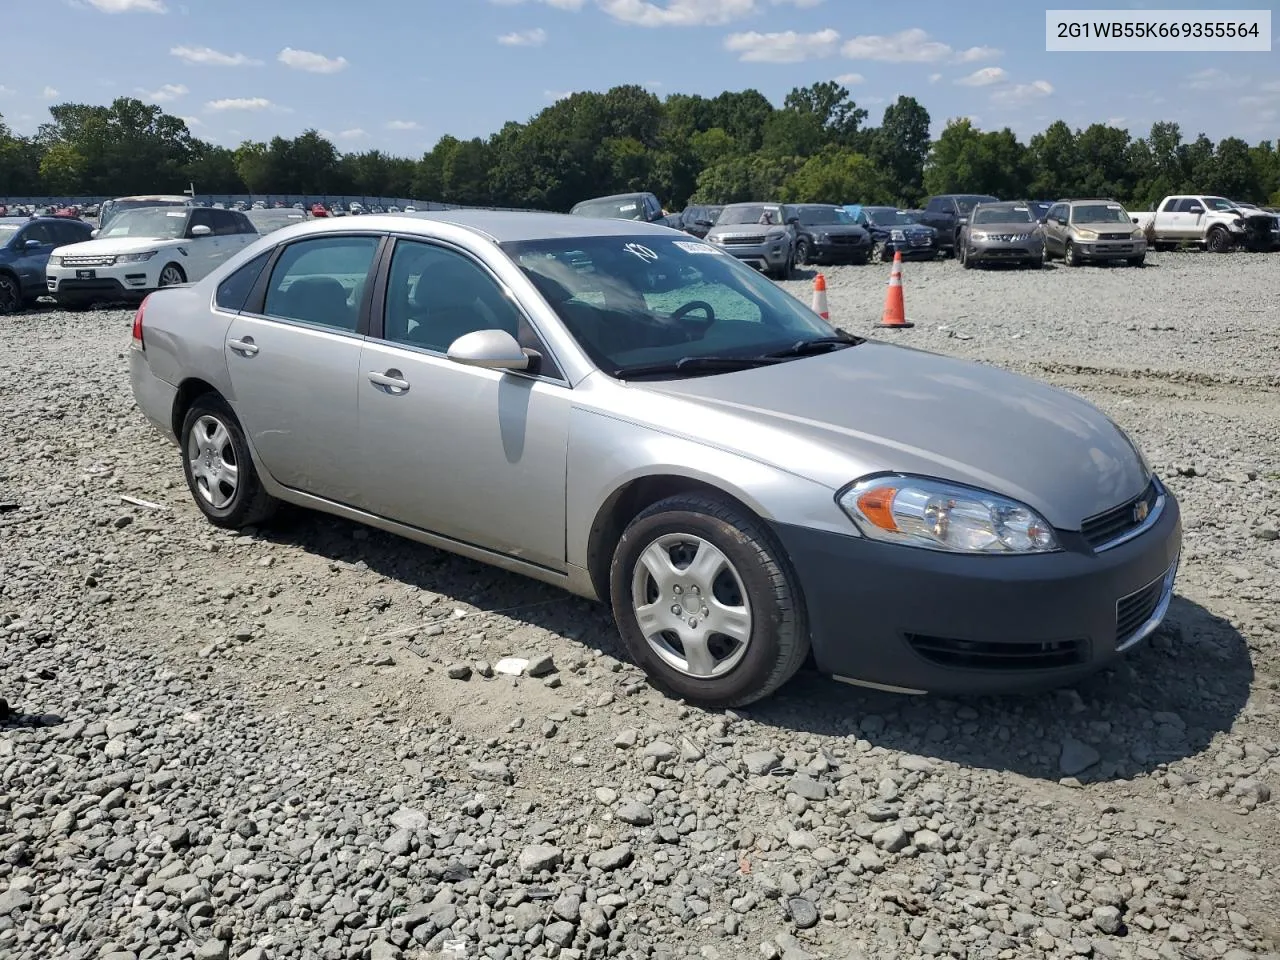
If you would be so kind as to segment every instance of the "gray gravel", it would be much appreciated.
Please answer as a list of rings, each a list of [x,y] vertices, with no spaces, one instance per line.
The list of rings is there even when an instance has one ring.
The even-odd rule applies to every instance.
[[[905,266],[908,329],[895,340],[1027,371],[1090,397],[1132,432],[1184,503],[1188,531],[1178,595],[1165,630],[1116,669],[1074,689],[1034,698],[920,700],[872,694],[803,675],[770,701],[738,714],[697,711],[657,695],[623,658],[605,612],[548,588],[329,518],[292,511],[262,533],[234,536],[208,526],[189,502],[175,451],[156,438],[131,404],[124,359],[130,312],[32,313],[0,321],[0,505],[0,588],[0,874],[0,955],[8,960],[185,958],[658,957],[1096,957],[1154,960],[1275,958],[1280,939],[1280,709],[1280,389],[1280,257],[1156,254],[1146,270],[963,271],[953,261]],[[880,316],[887,266],[827,269],[833,319],[862,334]],[[807,302],[811,280],[787,285]]]

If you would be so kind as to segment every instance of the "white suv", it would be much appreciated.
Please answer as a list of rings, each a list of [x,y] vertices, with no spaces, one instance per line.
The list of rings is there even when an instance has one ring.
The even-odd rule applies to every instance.
[[[197,281],[260,237],[258,231],[242,212],[209,208],[151,207],[121,212],[92,240],[59,248],[49,259],[46,271],[48,293],[62,306],[75,306],[104,301],[137,300],[158,287]]]

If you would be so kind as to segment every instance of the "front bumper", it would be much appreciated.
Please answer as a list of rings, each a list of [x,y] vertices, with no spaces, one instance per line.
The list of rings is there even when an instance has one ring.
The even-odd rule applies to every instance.
[[[906,240],[894,240],[890,237],[882,241],[887,252],[891,255],[901,253],[903,259],[933,259],[937,257],[940,249],[935,236],[918,237],[909,235]]]
[[[159,268],[147,263],[103,267],[78,268],[72,266],[46,267],[46,293],[61,303],[103,301],[139,301],[158,286]]]
[[[1169,607],[1181,544],[1180,507],[1166,489],[1164,507],[1150,527],[1131,540],[1095,554],[1078,533],[1061,532],[1066,549],[1058,553],[1019,557],[978,557],[942,553],[783,524],[772,525],[796,571],[807,610],[814,658],[820,671],[844,679],[902,691],[961,695],[1029,692],[1069,684],[1100,669],[1147,638],[1158,627]]]
[[[1023,241],[967,241],[967,255],[972,262],[1039,262],[1043,257],[1044,243],[1042,239],[1034,238]]]
[[[1144,238],[1127,241],[1095,241],[1073,240],[1073,245],[1083,260],[1090,260],[1127,259],[1146,255],[1147,249],[1147,244]]]
[[[871,248],[869,240],[862,242],[852,242],[852,237],[849,242],[842,240],[814,240],[811,245],[808,258],[812,263],[822,265],[831,265],[864,263],[869,259]]]
[[[788,263],[791,252],[788,240],[784,238],[779,240],[756,244],[711,241],[726,253],[752,266],[758,270],[779,270]]]

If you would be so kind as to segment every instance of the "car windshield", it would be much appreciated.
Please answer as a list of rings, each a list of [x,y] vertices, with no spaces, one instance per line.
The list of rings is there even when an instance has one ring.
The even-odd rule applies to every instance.
[[[9,224],[0,224],[0,246],[7,244],[17,232],[20,228],[19,225]]]
[[[1105,203],[1077,205],[1073,208],[1072,222],[1078,224],[1095,223],[1099,224],[1114,223],[1131,223],[1131,218],[1120,204]]]
[[[674,362],[757,357],[793,347],[799,342],[839,336],[839,332],[771,281],[714,246],[695,240],[646,235],[570,238],[504,243],[503,248],[536,286],[592,361],[611,376],[627,368]]]
[[[801,225],[818,225],[853,224],[857,221],[842,209],[834,207],[799,207],[799,214]]]
[[[1236,208],[1230,201],[1220,197],[1205,197],[1204,200],[1210,210],[1221,212],[1229,212]]]
[[[1028,208],[1024,206],[996,207],[980,207],[974,211],[972,220],[973,224],[999,223],[1013,223],[1034,222],[1035,219]]]
[[[115,215],[108,226],[100,232],[99,239],[130,237],[141,238],[176,239],[183,236],[187,225],[188,211],[184,209],[168,210],[161,208],[149,208],[128,211]]]
[[[584,202],[576,207],[573,212],[576,216],[611,219],[642,220],[643,216],[643,205],[638,197],[630,197],[611,200],[596,200]]]
[[[255,211],[245,214],[260,234],[265,234],[284,227],[303,222],[307,219],[302,212],[290,209],[267,211]]]
[[[904,211],[887,208],[880,209],[865,209],[866,217],[874,224],[880,226],[901,226],[913,224],[917,222],[911,215]]]
[[[768,210],[764,205],[756,204],[733,206],[724,208],[715,222],[716,226],[727,225],[758,224]]]

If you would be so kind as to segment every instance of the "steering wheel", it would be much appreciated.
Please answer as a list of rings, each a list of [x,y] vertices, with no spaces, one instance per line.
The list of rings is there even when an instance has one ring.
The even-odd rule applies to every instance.
[[[694,326],[692,339],[702,339],[717,320],[713,307],[705,301],[695,300],[683,305],[673,312],[670,318],[673,323],[680,323],[686,320],[687,314],[696,310],[702,310],[706,316],[705,320],[699,325]]]

